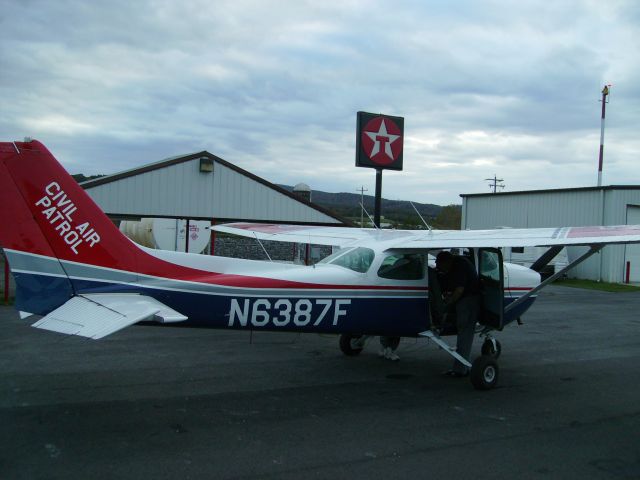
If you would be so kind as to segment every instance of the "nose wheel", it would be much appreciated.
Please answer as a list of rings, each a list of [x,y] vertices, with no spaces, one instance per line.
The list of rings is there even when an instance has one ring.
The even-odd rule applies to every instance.
[[[488,390],[493,388],[497,385],[499,374],[499,368],[495,357],[487,355],[482,355],[473,362],[470,373],[470,380],[474,387],[479,390]]]

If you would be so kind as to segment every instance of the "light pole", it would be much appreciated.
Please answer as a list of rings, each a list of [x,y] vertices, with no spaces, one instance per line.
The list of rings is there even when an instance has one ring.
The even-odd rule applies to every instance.
[[[601,131],[599,152],[598,173],[597,185],[599,188],[602,184],[603,153],[604,144],[604,140],[605,118],[606,104],[608,103],[607,98],[609,94],[610,84],[605,85],[602,91],[602,95],[601,124]]]

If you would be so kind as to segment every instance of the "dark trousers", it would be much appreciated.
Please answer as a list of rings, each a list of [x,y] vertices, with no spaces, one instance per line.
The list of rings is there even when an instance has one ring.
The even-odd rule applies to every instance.
[[[395,351],[398,347],[400,342],[400,337],[391,337],[381,336],[380,339],[380,343],[383,348],[390,348]]]
[[[473,295],[475,296],[463,297],[456,304],[456,318],[457,338],[456,349],[457,353],[469,361],[475,332],[475,328],[480,312],[480,295]],[[453,370],[460,373],[465,373],[469,369],[457,360],[455,360],[453,366]]]

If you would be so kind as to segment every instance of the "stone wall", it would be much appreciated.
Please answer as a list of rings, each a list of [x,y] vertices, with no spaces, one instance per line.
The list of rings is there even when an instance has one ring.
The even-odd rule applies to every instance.
[[[266,241],[262,241],[263,249],[258,241],[252,238],[216,236],[215,241],[214,255],[219,256],[257,260],[268,260],[267,256],[263,250],[267,251],[272,260],[299,263],[303,263],[305,256],[305,245],[284,242]],[[331,254],[332,250],[330,246],[318,246],[314,245],[311,249],[311,263],[315,263],[321,259]]]

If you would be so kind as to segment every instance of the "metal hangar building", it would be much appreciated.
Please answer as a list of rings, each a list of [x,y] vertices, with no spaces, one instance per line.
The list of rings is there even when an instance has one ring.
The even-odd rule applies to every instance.
[[[206,151],[174,157],[115,174],[87,181],[81,184],[86,191],[112,219],[137,219],[142,217],[175,218],[198,220],[207,220],[217,223],[239,221],[325,225],[343,225],[348,222],[329,211],[224,160]]]
[[[591,187],[478,194],[462,194],[462,209],[461,228],[474,230],[507,227],[516,228],[640,224],[640,186],[621,185],[617,186]],[[572,270],[569,275],[579,278],[618,283],[627,281],[640,282],[640,245],[608,245],[599,253]],[[586,247],[571,247],[566,250],[570,261],[585,251]]]
[[[125,233],[137,242],[156,248],[257,259],[265,257],[286,261],[315,262],[327,254],[320,247],[308,245],[287,246],[273,242],[259,243],[250,239],[230,239],[209,229],[210,225],[231,222],[281,223],[338,226],[351,226],[350,222],[323,208],[310,202],[307,195],[303,197],[271,183],[206,151],[174,157],[115,174],[84,182],[80,184],[109,217],[117,223],[126,220],[134,220],[123,225]]]

